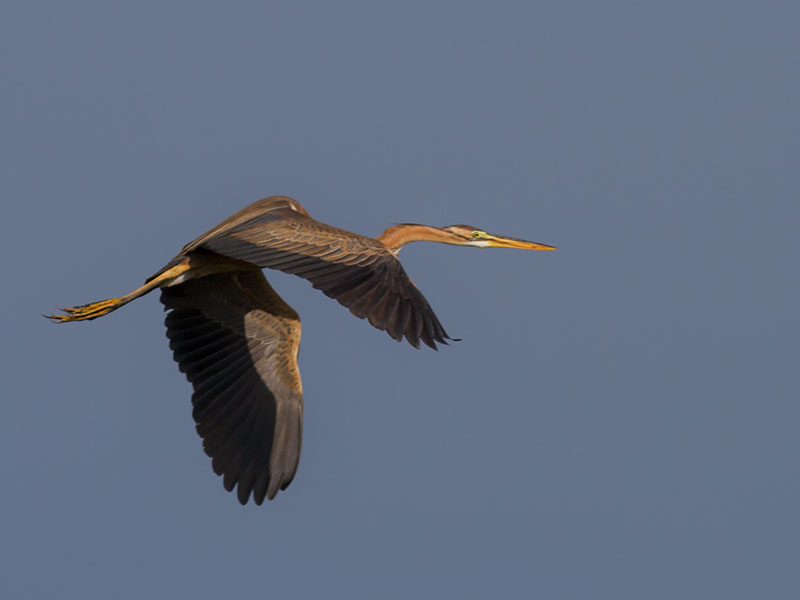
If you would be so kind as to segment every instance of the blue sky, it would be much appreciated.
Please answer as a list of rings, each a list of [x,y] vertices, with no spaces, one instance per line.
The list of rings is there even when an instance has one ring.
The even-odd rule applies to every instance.
[[[317,597],[796,598],[800,495],[798,422],[798,166],[800,90],[796,3],[706,2],[377,3],[141,2],[6,3],[0,12],[3,223],[2,367],[5,393],[0,408],[3,597],[139,598],[143,595]],[[191,422],[190,387],[171,359],[155,294],[92,323],[53,326],[38,313],[124,293],[165,264],[181,246],[240,207],[273,193],[295,196],[316,219],[372,236],[396,222],[461,223],[559,246],[558,253],[490,251],[421,244],[404,248],[401,259],[451,335],[464,341],[436,352],[395,343],[297,278],[267,272],[276,290],[301,314],[305,423],[300,471],[289,489],[262,507],[241,507],[213,473]]]

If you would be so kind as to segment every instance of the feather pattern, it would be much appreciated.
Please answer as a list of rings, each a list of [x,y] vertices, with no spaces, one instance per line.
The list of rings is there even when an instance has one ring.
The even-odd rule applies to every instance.
[[[300,323],[296,313],[275,293],[259,270],[249,270],[210,275],[162,288],[161,300],[168,312],[166,318],[167,334],[175,359],[193,386],[193,415],[206,452],[211,457],[213,470],[223,477],[224,487],[230,491],[237,487],[238,500],[245,505],[251,496],[256,504],[261,504],[265,498],[271,499],[291,482],[299,461],[302,432],[302,389],[297,362],[300,334]]]

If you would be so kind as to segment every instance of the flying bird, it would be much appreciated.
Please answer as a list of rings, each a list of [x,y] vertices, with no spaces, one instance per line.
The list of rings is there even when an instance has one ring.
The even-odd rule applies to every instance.
[[[495,235],[467,225],[440,227],[411,224],[394,225],[373,239],[314,220],[296,199],[276,195],[252,203],[182,248],[179,254],[141,286],[121,297],[62,309],[63,314],[44,315],[55,322],[85,321],[100,318],[159,287],[166,315],[165,322],[174,358],[193,387],[193,416],[206,453],[212,458],[212,467],[229,492],[236,487],[238,500],[245,505],[251,496],[257,505],[288,487],[299,465],[302,430],[302,386],[297,361],[301,330],[299,315],[275,292],[260,269],[275,269],[307,279],[318,289],[399,342],[404,337],[412,346],[446,344],[450,338],[419,289],[409,278],[396,256],[406,243],[428,241],[462,246],[554,250],[553,246]]]

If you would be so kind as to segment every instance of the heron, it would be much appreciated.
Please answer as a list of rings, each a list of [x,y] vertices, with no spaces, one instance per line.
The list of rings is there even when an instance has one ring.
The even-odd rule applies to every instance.
[[[402,247],[411,242],[428,241],[469,247],[556,250],[553,246],[489,233],[467,225],[436,227],[408,223],[392,226],[373,239],[314,220],[298,201],[286,196],[270,196],[248,205],[182,248],[176,256],[138,288],[120,297],[62,309],[62,314],[43,315],[57,323],[92,320],[106,315],[159,287],[169,345],[176,362],[193,387],[193,418],[214,472],[223,477],[224,488],[231,493],[236,487],[238,500],[246,505],[251,496],[257,506],[288,487],[295,475],[301,452],[303,396],[298,360],[301,331],[300,317],[273,289],[261,270],[267,268],[297,275],[397,341],[406,340],[416,349],[423,343],[433,349],[451,340],[420,290],[407,275],[397,257]]]

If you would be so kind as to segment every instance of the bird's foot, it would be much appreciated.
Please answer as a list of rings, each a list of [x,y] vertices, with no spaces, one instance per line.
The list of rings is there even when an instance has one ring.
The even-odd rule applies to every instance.
[[[68,307],[61,309],[65,314],[43,315],[54,322],[61,323],[66,322],[88,320],[94,319],[105,315],[111,312],[120,306],[120,298],[113,298],[74,307]]]

